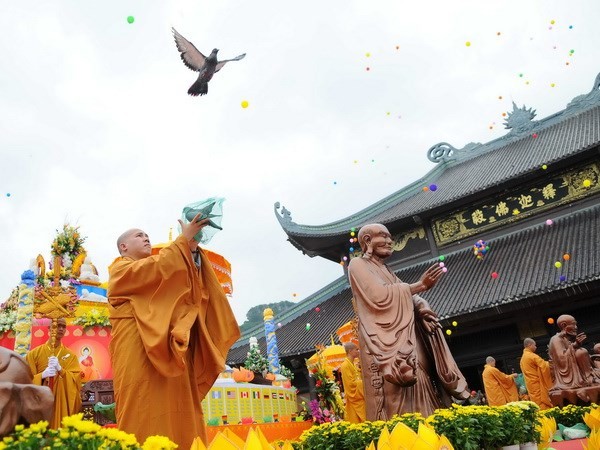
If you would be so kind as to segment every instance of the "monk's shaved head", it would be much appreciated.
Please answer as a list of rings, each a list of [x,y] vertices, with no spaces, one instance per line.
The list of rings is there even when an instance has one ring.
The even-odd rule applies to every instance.
[[[532,345],[536,345],[536,341],[531,338],[525,338],[524,341],[524,347],[531,347]]]
[[[352,342],[349,342],[344,344],[344,347],[346,354],[350,354],[348,353],[353,350],[358,349],[358,346]]]
[[[120,255],[130,257],[136,260],[143,258],[151,254],[151,248],[148,236],[143,230],[134,228],[126,231],[117,238],[117,245]]]
[[[495,362],[495,358],[491,357],[492,356],[488,356],[486,359],[486,364],[493,364]]]
[[[136,231],[138,231],[138,229],[133,228],[135,229],[130,229],[126,231],[119,236],[117,240],[117,246],[120,254],[122,254],[121,244],[125,243],[128,238]]]

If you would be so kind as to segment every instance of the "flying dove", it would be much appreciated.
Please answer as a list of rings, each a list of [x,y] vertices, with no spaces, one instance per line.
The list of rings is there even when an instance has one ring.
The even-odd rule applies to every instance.
[[[184,64],[191,70],[199,72],[199,76],[192,86],[188,89],[188,94],[192,96],[205,95],[208,90],[208,82],[212,79],[213,75],[217,72],[229,61],[239,61],[245,57],[245,53],[238,56],[232,59],[217,61],[217,55],[218,49],[213,49],[210,55],[206,57],[189,41],[186,39],[173,28],[172,29],[178,51]]]

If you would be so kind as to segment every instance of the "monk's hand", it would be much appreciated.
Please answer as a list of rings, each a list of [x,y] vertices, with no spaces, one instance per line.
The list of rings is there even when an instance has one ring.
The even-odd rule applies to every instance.
[[[427,333],[433,334],[436,329],[441,327],[437,314],[435,313],[429,308],[424,307],[418,310],[418,314]]]
[[[423,274],[420,279],[420,282],[425,290],[431,289],[438,281],[443,273],[443,268],[436,263],[428,268]]]
[[[201,213],[198,213],[189,223],[185,223],[180,219],[178,220],[182,229],[182,234],[187,240],[190,244],[190,248],[195,242],[194,249],[197,245],[197,242],[194,238],[198,232],[208,224],[209,219],[199,220]]]

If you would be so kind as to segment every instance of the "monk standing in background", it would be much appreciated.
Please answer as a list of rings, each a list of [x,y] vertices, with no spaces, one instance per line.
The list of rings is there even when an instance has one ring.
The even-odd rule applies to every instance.
[[[489,355],[486,359],[486,364],[482,375],[485,392],[489,406],[500,406],[513,401],[518,401],[518,391],[515,383],[516,373],[509,375],[503,373],[495,367],[497,361]]]
[[[117,422],[120,429],[135,434],[140,443],[152,435],[165,435],[184,449],[190,448],[195,437],[200,436],[206,444],[206,432],[201,402],[219,374],[225,368],[225,359],[230,347],[240,337],[239,328],[227,299],[206,256],[193,238],[209,220],[198,221],[199,214],[189,223],[185,224],[180,221],[183,233],[171,244],[152,257],[149,236],[140,229],[129,230],[119,237],[117,244],[121,256],[109,267],[109,282],[108,291],[112,338],[109,348],[113,367]]]
[[[50,340],[28,352],[25,358],[30,367],[33,377],[33,383],[39,385],[46,385],[51,387],[54,397],[54,406],[52,418],[49,425],[52,429],[60,427],[62,418],[80,412],[81,406],[81,397],[80,393],[82,377],[78,360],[75,353],[61,343],[66,330],[66,320],[61,318],[57,320],[57,328],[54,346],[52,346]]]
[[[353,423],[359,423],[366,420],[366,415],[364,393],[363,383],[360,371],[355,364],[356,359],[359,355],[359,350],[357,345],[351,342],[349,342],[343,345],[346,352],[346,358],[340,367],[345,396],[345,411],[344,420]]]
[[[521,370],[524,376],[526,387],[531,401],[535,402],[542,410],[551,408],[552,404],[549,395],[549,390],[552,386],[551,374],[550,373],[549,363],[535,353],[537,346],[535,341],[530,338],[525,338],[523,355],[520,362]]]

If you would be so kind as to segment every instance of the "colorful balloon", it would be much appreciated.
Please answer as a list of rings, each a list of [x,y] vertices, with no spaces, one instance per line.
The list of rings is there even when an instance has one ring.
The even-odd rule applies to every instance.
[[[485,255],[489,252],[489,245],[484,241],[480,239],[473,246],[473,250],[474,254],[477,258],[478,259],[483,259]]]
[[[247,100],[243,100],[241,103],[241,107],[245,109],[246,108],[249,106],[249,102]]]
[[[135,20],[133,16],[128,16],[127,18],[127,22],[130,24],[134,23]]]
[[[547,219],[545,223],[547,223],[545,224],[549,226],[553,225],[553,221],[551,219]]]

